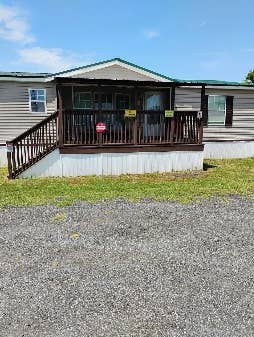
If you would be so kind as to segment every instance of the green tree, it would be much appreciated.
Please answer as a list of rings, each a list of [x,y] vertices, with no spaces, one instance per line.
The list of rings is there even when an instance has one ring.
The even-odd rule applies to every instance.
[[[253,69],[249,71],[245,78],[245,82],[247,83],[254,84],[254,69]]]

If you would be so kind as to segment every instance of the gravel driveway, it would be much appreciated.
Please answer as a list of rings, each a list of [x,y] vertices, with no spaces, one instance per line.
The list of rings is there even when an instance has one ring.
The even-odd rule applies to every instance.
[[[218,337],[245,337],[254,336],[254,206],[253,202],[235,197],[229,202],[212,201],[187,205],[165,202],[152,202],[148,200],[138,203],[132,203],[121,200],[96,204],[80,203],[64,208],[45,206],[3,209],[0,213],[0,337],[75,337],[103,337],[130,336],[155,337],[159,336]]]

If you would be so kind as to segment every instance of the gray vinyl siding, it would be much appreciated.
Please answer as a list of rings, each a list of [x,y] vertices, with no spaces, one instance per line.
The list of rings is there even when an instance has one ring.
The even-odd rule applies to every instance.
[[[175,93],[175,110],[192,111],[190,110],[198,111],[200,110],[201,100],[201,89],[185,88],[176,88]]]
[[[30,82],[31,83],[10,82],[2,81],[0,84],[0,144],[5,143],[7,140],[11,140],[43,119],[48,115],[56,111],[56,89],[54,84]],[[46,89],[47,107],[47,113],[32,113],[29,109],[29,99],[28,88],[42,88]]]
[[[242,89],[238,90],[222,89],[212,89],[206,88],[206,95],[212,94],[230,96],[234,96],[233,115],[233,120],[232,127],[218,126],[210,126],[204,128],[204,141],[221,140],[245,140],[250,139],[254,140],[254,90],[250,90]],[[200,110],[201,93],[199,89],[183,88],[176,88],[175,110]]]
[[[10,82],[2,81],[0,84],[0,145],[5,142],[14,138],[46,117],[46,114],[32,113],[29,110],[29,101],[28,88],[46,88],[47,100],[47,114],[53,113],[56,109],[57,102],[56,97],[56,89],[54,84],[50,83],[46,83],[26,82],[22,83],[18,82]],[[223,140],[243,140],[250,139],[254,140],[254,90],[239,89],[235,90],[231,89],[206,89],[206,94],[216,94],[230,96],[234,96],[234,104],[233,123],[232,127],[216,126],[211,126],[204,128],[204,141],[225,139]],[[175,110],[200,110],[201,93],[201,89],[189,88],[176,88]]]

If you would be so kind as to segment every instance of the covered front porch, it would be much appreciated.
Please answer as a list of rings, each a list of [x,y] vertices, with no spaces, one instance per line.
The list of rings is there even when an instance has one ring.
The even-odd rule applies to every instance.
[[[100,174],[107,174],[144,173],[202,169],[203,159],[203,131],[202,112],[205,108],[205,84],[197,83],[166,82],[121,80],[66,78],[54,78],[57,91],[57,111],[7,144],[9,149],[8,158],[9,178],[37,176],[71,176]],[[180,111],[175,108],[175,89],[180,86],[194,86],[200,88],[200,111]]]
[[[103,80],[64,78],[56,78],[58,97],[59,123],[59,148],[62,153],[89,153],[110,151],[115,152],[128,151],[133,152],[147,149],[157,151],[174,146],[187,145],[202,145],[202,135],[203,129],[201,112],[205,101],[205,84],[193,83],[159,82],[120,80]],[[175,111],[175,88],[180,86],[191,86],[200,87],[200,111]]]

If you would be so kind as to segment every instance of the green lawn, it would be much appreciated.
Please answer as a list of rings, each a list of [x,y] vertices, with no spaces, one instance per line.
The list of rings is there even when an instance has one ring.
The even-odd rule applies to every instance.
[[[65,205],[70,204],[77,200],[90,201],[95,201],[118,198],[126,198],[130,200],[137,200],[145,198],[152,198],[158,200],[172,200],[182,202],[188,202],[197,199],[204,198],[208,198],[214,195],[224,197],[231,195],[253,196],[254,188],[254,158],[249,159],[233,160],[210,160],[205,162],[205,171],[164,174],[124,175],[117,177],[96,177],[56,178],[39,178],[14,180],[10,181],[6,178],[7,174],[6,169],[0,169],[0,207],[8,205],[25,205],[44,204],[48,203],[60,205]]]

